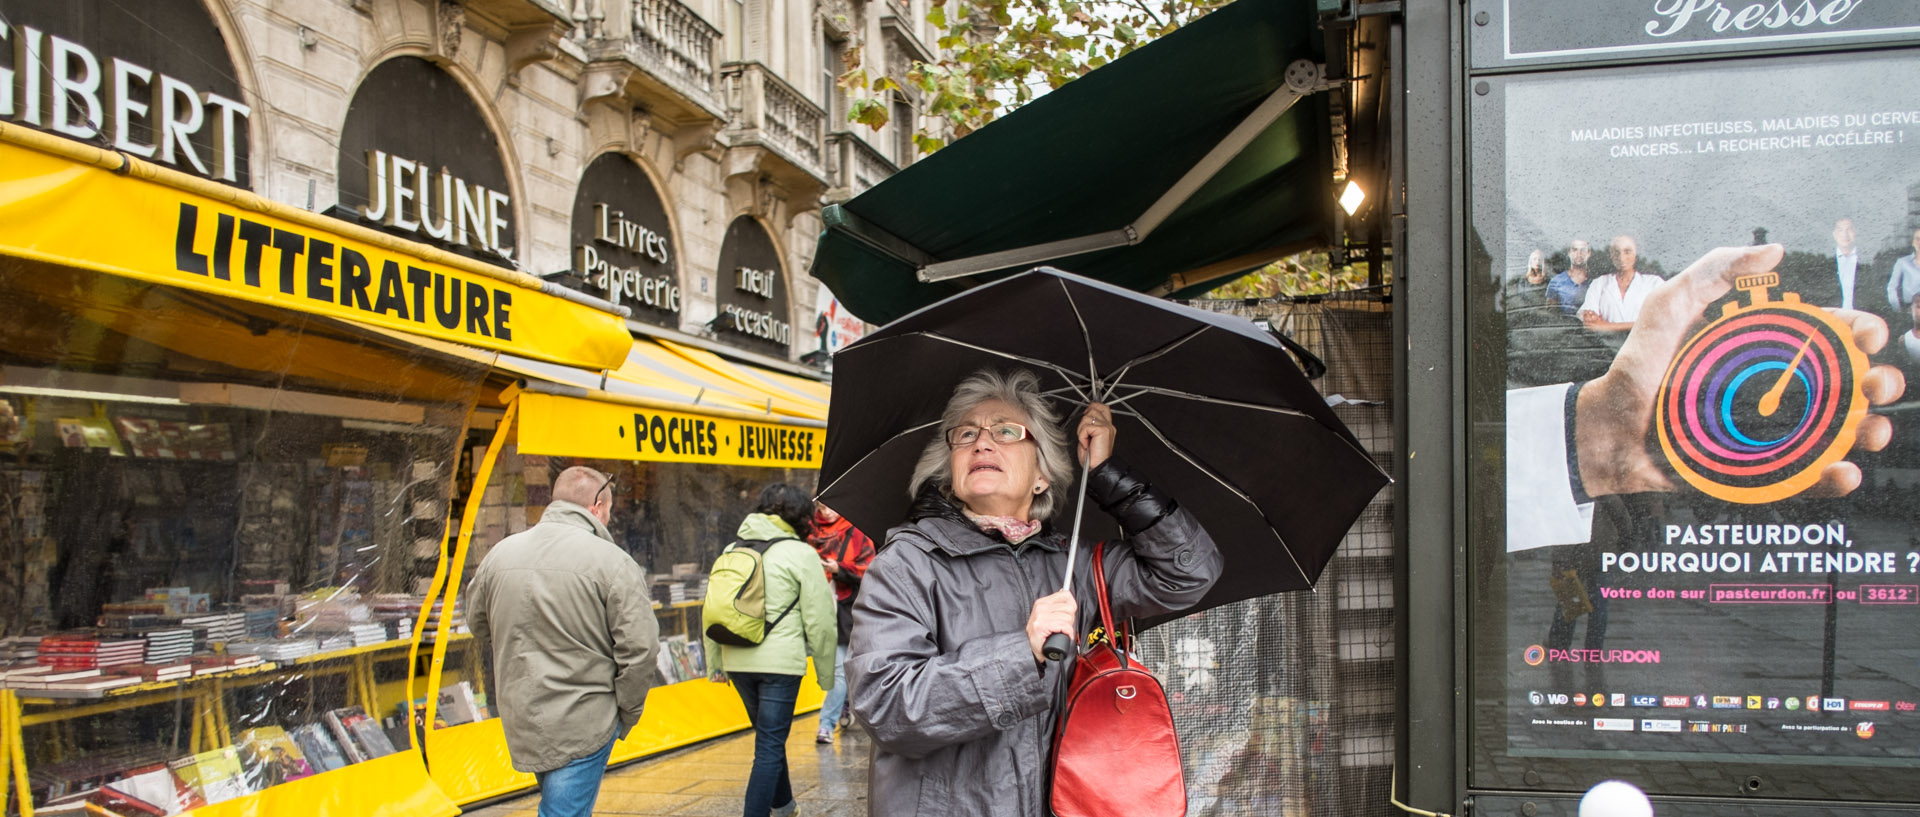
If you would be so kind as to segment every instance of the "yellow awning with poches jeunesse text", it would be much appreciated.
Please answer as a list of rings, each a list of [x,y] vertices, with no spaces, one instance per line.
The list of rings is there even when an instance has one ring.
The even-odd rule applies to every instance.
[[[633,343],[621,315],[542,290],[540,279],[291,207],[93,147],[0,123],[0,255],[19,257],[367,324],[391,330],[588,369],[618,367]]]
[[[648,461],[805,468],[819,468],[825,436],[824,426],[750,420],[730,412],[678,411],[598,392],[576,396],[526,390],[516,396],[519,405],[518,450],[524,454]]]

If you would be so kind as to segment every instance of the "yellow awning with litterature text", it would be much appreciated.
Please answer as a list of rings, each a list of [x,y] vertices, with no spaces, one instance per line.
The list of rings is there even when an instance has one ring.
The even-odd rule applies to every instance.
[[[385,329],[589,369],[621,366],[633,342],[621,316],[580,300],[546,292],[540,279],[291,207],[87,145],[0,123],[0,253],[372,325]]]

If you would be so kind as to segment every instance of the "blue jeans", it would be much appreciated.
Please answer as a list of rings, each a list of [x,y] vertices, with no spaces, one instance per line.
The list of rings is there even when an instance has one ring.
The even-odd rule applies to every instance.
[[[557,769],[536,774],[540,792],[538,817],[589,817],[592,813],[615,740],[609,740],[606,746],[591,755],[573,761]]]
[[[844,710],[847,699],[847,686],[844,665],[847,655],[848,645],[840,644],[835,649],[834,680],[834,687],[827,692],[819,717],[818,733],[826,733],[833,731]]]
[[[742,700],[755,732],[755,752],[745,796],[743,817],[767,817],[775,806],[785,806],[793,801],[786,755],[786,742],[790,732],[802,676],[765,673],[729,672],[728,676]]]

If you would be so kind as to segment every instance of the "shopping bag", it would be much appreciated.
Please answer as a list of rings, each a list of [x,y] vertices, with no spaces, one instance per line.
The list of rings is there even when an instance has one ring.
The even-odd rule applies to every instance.
[[[1096,639],[1079,653],[1054,737],[1051,807],[1056,817],[1184,817],[1188,808],[1177,735],[1163,688],[1131,652],[1132,638],[1124,624],[1117,628],[1111,615],[1102,559],[1104,542],[1094,547],[1092,561],[1101,627]]]

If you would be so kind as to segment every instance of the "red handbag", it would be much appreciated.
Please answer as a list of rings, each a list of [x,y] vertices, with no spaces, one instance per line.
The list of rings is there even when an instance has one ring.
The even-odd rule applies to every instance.
[[[1102,631],[1078,656],[1054,738],[1051,807],[1056,817],[1183,817],[1187,811],[1187,797],[1176,731],[1162,685],[1131,655],[1132,637],[1124,627],[1116,628],[1109,607],[1101,543],[1093,549],[1093,571]]]

